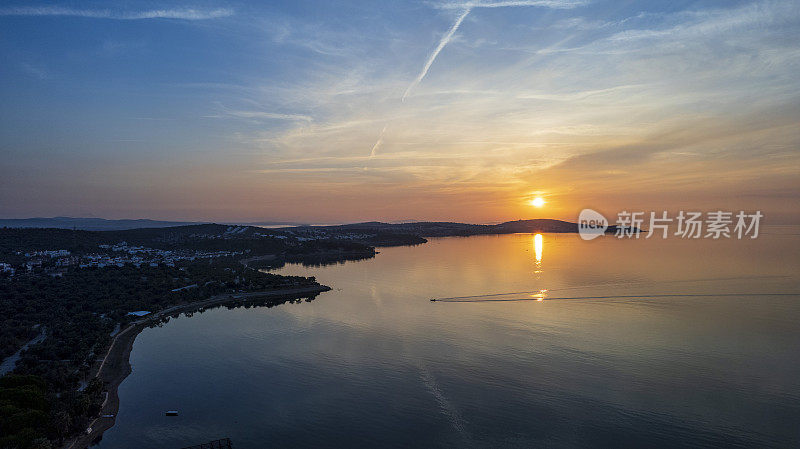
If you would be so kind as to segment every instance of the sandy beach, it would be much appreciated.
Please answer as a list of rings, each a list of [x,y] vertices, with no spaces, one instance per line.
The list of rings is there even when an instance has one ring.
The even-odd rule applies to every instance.
[[[329,291],[330,287],[322,285],[283,289],[268,291],[218,295],[208,299],[191,303],[175,306],[150,314],[145,317],[135,321],[127,327],[116,334],[104,357],[102,358],[94,372],[94,377],[99,377],[105,384],[107,393],[102,406],[100,415],[89,425],[90,431],[69,441],[64,445],[64,449],[81,449],[86,448],[106,431],[114,425],[119,408],[118,387],[131,372],[130,355],[136,336],[145,328],[154,322],[175,313],[185,312],[220,303],[251,298],[271,297],[276,298],[298,298],[307,295]]]

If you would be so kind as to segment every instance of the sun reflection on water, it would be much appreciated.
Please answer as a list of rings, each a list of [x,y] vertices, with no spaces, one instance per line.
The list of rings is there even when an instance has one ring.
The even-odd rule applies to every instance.
[[[535,273],[541,273],[542,258],[543,248],[543,236],[540,234],[535,234],[534,239],[534,247],[535,257],[536,269]]]
[[[547,289],[543,289],[539,291],[539,293],[529,295],[537,301],[541,302],[542,301],[546,298],[546,294],[548,291]]]

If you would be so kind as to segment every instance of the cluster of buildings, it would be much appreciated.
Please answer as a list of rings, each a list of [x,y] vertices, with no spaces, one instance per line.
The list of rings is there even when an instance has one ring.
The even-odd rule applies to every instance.
[[[175,266],[177,262],[242,255],[243,251],[209,251],[189,250],[173,251],[130,245],[123,241],[113,245],[104,244],[98,245],[104,252],[75,255],[68,250],[53,250],[29,252],[24,254],[26,258],[24,265],[26,272],[32,272],[38,269],[45,269],[50,275],[60,275],[64,270],[58,270],[69,267],[86,268],[95,267],[100,268],[114,266],[121,267],[129,263],[137,267],[146,266],[156,267],[162,264],[169,266]],[[17,269],[11,264],[0,262],[0,273],[12,276],[16,274]]]
[[[63,257],[67,257],[71,255],[71,251],[62,249],[63,250],[48,250],[31,252],[25,253],[25,257],[47,257],[52,258]]]
[[[191,237],[199,239],[224,239],[235,238],[238,236],[243,236],[245,232],[250,227],[246,226],[228,226],[225,231],[219,234],[207,234],[205,233],[191,234]]]
[[[332,232],[326,229],[312,228],[297,228],[299,229],[287,230],[282,230],[286,235],[282,236],[278,235],[272,235],[273,238],[287,238],[287,235],[299,241],[324,240],[333,239],[338,240],[361,241],[367,240],[374,237],[374,233],[343,232],[339,231]]]
[[[99,247],[119,254],[89,254],[85,256],[86,261],[80,265],[81,268],[88,267],[102,267],[111,265],[122,266],[128,263],[138,267],[143,265],[156,266],[163,264],[174,267],[177,261],[192,261],[200,259],[211,259],[215,258],[242,255],[243,251],[229,251],[225,250],[217,251],[184,250],[176,251],[129,245],[124,241],[113,245],[99,245]]]
[[[24,266],[26,272],[30,272],[38,268],[45,266],[65,267],[75,264],[80,259],[74,255],[68,250],[62,249],[60,250],[49,250],[26,252],[24,255],[26,259]],[[13,275],[15,270],[11,266],[11,274]]]
[[[252,231],[252,227],[244,226],[228,226],[222,233],[210,235],[208,234],[192,234],[191,237],[199,239],[232,239],[241,237],[264,238],[275,239],[284,241],[288,246],[294,246],[299,242],[318,240],[336,240],[363,241],[371,239],[375,237],[375,233],[353,232],[343,232],[339,229],[335,230],[316,227],[299,227],[288,229],[273,230],[262,232]]]
[[[14,275],[16,270],[15,269],[11,264],[5,263],[0,262],[0,273],[13,276]]]

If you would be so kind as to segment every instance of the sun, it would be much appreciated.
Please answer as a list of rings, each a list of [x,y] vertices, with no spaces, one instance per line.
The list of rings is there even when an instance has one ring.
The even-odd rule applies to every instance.
[[[538,208],[543,207],[546,202],[543,198],[539,197],[533,198],[535,199],[530,200],[530,205],[531,205]]]

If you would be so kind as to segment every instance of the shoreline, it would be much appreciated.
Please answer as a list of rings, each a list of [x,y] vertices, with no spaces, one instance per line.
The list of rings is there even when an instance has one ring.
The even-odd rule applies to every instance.
[[[93,377],[101,378],[106,387],[106,396],[101,407],[100,415],[89,424],[90,432],[82,434],[67,441],[63,447],[67,449],[86,449],[107,430],[114,426],[119,409],[120,403],[118,393],[119,386],[132,371],[130,356],[135,339],[142,330],[166,316],[233,300],[268,297],[283,298],[301,298],[310,294],[316,294],[331,290],[328,286],[318,284],[313,286],[254,292],[220,294],[204,300],[175,306],[153,313],[133,322],[115,335]]]

